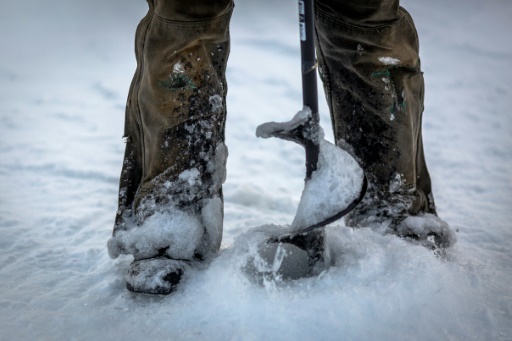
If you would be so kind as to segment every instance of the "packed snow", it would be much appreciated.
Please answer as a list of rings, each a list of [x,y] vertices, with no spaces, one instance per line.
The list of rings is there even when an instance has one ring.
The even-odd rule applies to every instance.
[[[430,250],[384,233],[384,227],[353,230],[338,221],[326,228],[333,265],[318,276],[291,281],[272,280],[254,284],[243,267],[269,231],[291,224],[304,187],[304,152],[301,146],[275,139],[265,141],[254,137],[254,128],[266,121],[287,121],[301,105],[299,36],[295,2],[267,0],[237,2],[231,28],[232,50],[228,68],[227,177],[224,188],[225,212],[222,251],[207,269],[190,269],[176,292],[166,297],[127,292],[125,279],[132,257],[123,255],[112,261],[105,246],[112,233],[124,147],[122,139],[125,101],[135,64],[133,41],[134,29],[147,10],[145,1],[20,0],[1,3],[0,34],[2,45],[0,76],[0,330],[0,340],[103,340],[262,340],[337,340],[341,339],[382,340],[512,340],[512,210],[512,117],[509,112],[512,105],[512,46],[508,43],[512,25],[512,2],[504,0],[403,1],[418,26],[426,85],[426,106],[423,129],[425,149],[439,214],[456,231],[458,242],[440,258]],[[328,140],[332,141],[327,105],[322,100],[319,112]],[[409,227],[421,229],[421,222],[410,218]],[[206,217],[216,209],[203,211],[204,219],[214,221],[220,217]]]
[[[172,206],[164,211],[158,211],[147,218],[141,226],[135,226],[128,230],[121,230],[116,233],[115,237],[111,238],[108,243],[109,253],[112,258],[117,258],[121,253],[126,254],[130,254],[139,259],[143,259],[153,257],[160,249],[167,248],[166,255],[175,259],[190,259],[194,257],[194,252],[200,243],[203,233],[203,228],[201,217],[196,216],[180,210]]]

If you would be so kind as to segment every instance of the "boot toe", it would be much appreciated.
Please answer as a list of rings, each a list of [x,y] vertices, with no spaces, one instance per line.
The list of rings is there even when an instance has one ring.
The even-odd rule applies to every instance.
[[[393,232],[402,237],[417,241],[421,244],[434,249],[444,249],[456,244],[456,237],[454,233],[446,222],[435,215],[431,214],[423,214],[416,216],[409,216],[396,225],[392,227]]]
[[[185,272],[190,266],[187,261],[177,260],[165,258],[154,258],[135,261],[131,264],[126,280],[127,282],[127,289],[134,292],[153,294],[162,294],[166,295],[171,293],[176,290]]]

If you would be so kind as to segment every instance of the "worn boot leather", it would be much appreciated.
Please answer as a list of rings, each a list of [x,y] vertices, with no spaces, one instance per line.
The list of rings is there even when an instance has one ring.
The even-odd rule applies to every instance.
[[[113,235],[109,242],[109,254],[114,258],[121,254],[133,254],[135,261],[156,258],[179,259],[183,261],[208,259],[217,253],[221,243],[223,207],[221,186],[224,181],[227,150],[224,144],[224,130],[226,114],[226,88],[225,70],[229,52],[229,23],[233,5],[232,0],[196,0],[193,5],[183,1],[148,0],[149,10],[137,28],[135,43],[137,67],[130,89],[126,107],[125,128],[126,147],[119,189],[119,206],[116,216]],[[162,234],[174,232],[171,226],[159,231],[151,231],[144,223],[162,213],[183,215],[184,226],[189,221],[198,222],[192,227],[200,230],[199,237],[182,226],[179,238]],[[137,291],[145,291],[139,284]]]
[[[400,222],[410,216],[423,215],[437,219],[430,178],[423,151],[421,125],[424,106],[424,81],[420,66],[418,37],[413,21],[408,12],[399,6],[397,0],[318,0],[316,8],[317,49],[320,71],[331,115],[336,144],[352,153],[365,171],[369,182],[369,189],[363,201],[345,218],[348,226],[366,226],[370,223],[390,221],[396,233],[406,236],[412,231],[400,228]],[[445,223],[439,230],[441,244],[447,246],[453,240]]]

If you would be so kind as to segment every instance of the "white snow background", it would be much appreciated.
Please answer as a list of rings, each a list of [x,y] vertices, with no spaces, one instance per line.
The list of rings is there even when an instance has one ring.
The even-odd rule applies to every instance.
[[[232,50],[228,73],[229,80],[227,142],[230,152],[225,192],[225,228],[223,251],[207,271],[190,273],[177,292],[169,296],[153,296],[129,293],[123,280],[131,258],[109,259],[105,245],[111,234],[124,146],[122,138],[125,100],[135,65],[133,42],[134,29],[147,10],[144,0],[45,0],[0,1],[0,340],[373,340],[512,340],[512,171],[512,43],[512,1],[500,0],[402,1],[412,14],[419,30],[423,68],[426,81],[426,109],[424,119],[424,142],[439,212],[457,231],[458,241],[444,261],[425,249],[368,229],[350,230],[339,221],[328,228],[331,246],[338,250],[335,266],[321,276],[288,283],[268,283],[263,287],[250,283],[238,268],[235,238],[252,227],[268,224],[290,224],[303,188],[304,158],[302,149],[290,142],[256,139],[255,126],[267,121],[287,121],[302,107],[296,1],[238,1],[232,21]],[[321,121],[331,141],[329,111],[321,101]]]

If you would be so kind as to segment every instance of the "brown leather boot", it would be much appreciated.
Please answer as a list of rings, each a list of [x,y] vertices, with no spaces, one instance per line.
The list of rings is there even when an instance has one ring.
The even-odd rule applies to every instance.
[[[148,0],[149,12],[137,27],[135,44],[137,67],[128,97],[125,121],[126,148],[119,189],[119,208],[116,216],[113,235],[108,244],[110,257],[115,258],[121,254],[132,254],[135,259],[128,277],[128,288],[135,291],[154,293],[170,293],[177,283],[167,283],[164,278],[179,282],[184,269],[197,260],[207,260],[217,253],[221,243],[223,211],[222,184],[225,179],[226,148],[224,144],[227,87],[225,77],[225,70],[229,52],[229,23],[233,5],[232,0],[196,0],[191,4],[181,1]]]
[[[447,224],[437,217],[430,179],[423,152],[421,124],[424,105],[424,81],[420,66],[418,37],[412,18],[399,4],[397,0],[318,0],[316,9],[317,48],[320,70],[331,114],[336,144],[353,154],[365,171],[369,182],[369,188],[363,201],[345,218],[348,226],[368,226],[375,223],[389,222],[390,231],[399,235],[424,240],[434,237],[436,246],[446,247],[454,241],[454,237]],[[410,217],[420,217],[424,220],[412,223]]]

